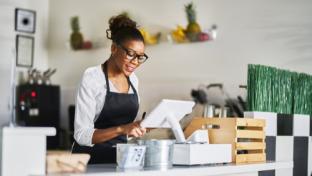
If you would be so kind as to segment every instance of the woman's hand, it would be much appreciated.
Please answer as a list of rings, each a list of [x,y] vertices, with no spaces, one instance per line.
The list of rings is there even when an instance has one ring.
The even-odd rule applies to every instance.
[[[140,125],[140,121],[136,121],[138,122],[135,122],[123,125],[121,127],[124,133],[125,134],[131,137],[139,137],[143,136],[146,132],[146,128],[142,128]]]
[[[144,128],[140,127],[140,121],[136,122],[135,122],[119,126],[103,129],[96,129],[93,134],[92,139],[92,144],[95,144],[104,142],[114,138],[120,135],[127,135],[131,137],[139,137],[143,136],[146,132],[146,128]]]

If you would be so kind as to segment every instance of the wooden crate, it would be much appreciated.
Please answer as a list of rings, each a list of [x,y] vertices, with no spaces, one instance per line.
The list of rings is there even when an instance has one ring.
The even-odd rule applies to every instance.
[[[199,118],[194,118],[184,131],[185,136],[188,137],[197,129],[207,129],[209,136],[209,142],[212,144],[232,144],[232,161],[236,163],[261,162],[266,161],[266,157],[265,148],[266,148],[265,141],[265,134],[264,130],[265,124],[265,120],[261,119],[237,118],[201,118],[197,117]]]

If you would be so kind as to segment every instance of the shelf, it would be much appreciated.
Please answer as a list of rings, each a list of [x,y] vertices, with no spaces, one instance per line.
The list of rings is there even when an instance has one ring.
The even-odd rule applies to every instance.
[[[207,29],[197,33],[194,33],[188,34],[184,28],[182,26],[178,25],[176,29],[171,31],[171,33],[167,35],[168,42],[180,44],[185,43],[193,43],[204,42],[213,41],[216,39],[217,35],[217,27],[216,25],[212,25],[210,29]]]

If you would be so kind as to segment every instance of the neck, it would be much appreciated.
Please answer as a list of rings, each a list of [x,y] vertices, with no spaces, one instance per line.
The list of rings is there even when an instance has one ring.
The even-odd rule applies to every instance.
[[[107,63],[107,73],[109,78],[112,78],[125,77],[125,75],[123,73],[118,67],[111,56],[108,60]]]

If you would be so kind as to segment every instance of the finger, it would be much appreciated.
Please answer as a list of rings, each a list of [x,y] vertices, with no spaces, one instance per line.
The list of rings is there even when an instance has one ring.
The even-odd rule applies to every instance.
[[[138,137],[140,136],[136,133],[134,133],[133,136],[137,138]]]
[[[140,128],[141,131],[144,135],[146,132],[146,128]]]
[[[135,137],[139,137],[139,136],[136,130],[134,128],[131,132],[131,135]]]
[[[136,131],[139,136],[142,136],[143,134],[140,129],[141,128],[135,128]]]
[[[147,131],[146,128],[140,128],[141,132],[142,132],[142,136],[146,134]]]

